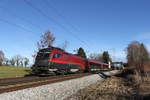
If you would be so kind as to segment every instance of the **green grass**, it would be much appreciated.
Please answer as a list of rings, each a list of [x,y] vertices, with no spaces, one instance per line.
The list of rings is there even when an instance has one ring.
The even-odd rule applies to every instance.
[[[31,68],[27,67],[21,67],[7,66],[0,66],[0,78],[10,78],[19,77],[23,77],[25,75],[29,74],[31,72]]]

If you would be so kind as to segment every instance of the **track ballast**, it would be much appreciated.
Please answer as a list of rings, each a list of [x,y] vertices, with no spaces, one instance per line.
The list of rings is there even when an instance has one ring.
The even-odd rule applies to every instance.
[[[91,73],[79,73],[81,74],[76,74],[60,75],[56,76],[42,77],[34,77],[36,76],[28,77],[12,78],[4,79],[0,79],[0,93],[2,93],[14,91],[22,89],[34,87],[42,85],[50,84],[52,83],[59,82],[72,79],[79,78],[84,76],[91,75]]]

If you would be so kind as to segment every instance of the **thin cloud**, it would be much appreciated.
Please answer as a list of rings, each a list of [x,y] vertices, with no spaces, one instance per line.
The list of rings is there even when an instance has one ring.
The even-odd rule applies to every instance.
[[[150,40],[150,32],[146,32],[146,33],[139,34],[136,38],[136,40]]]

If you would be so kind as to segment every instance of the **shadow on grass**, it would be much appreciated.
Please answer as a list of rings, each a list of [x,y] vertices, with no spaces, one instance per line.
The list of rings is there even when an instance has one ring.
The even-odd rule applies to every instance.
[[[32,71],[30,69],[26,69],[23,71],[30,73]]]

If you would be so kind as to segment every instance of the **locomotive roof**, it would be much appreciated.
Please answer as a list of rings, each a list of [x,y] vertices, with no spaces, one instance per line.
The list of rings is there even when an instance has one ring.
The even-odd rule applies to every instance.
[[[86,59],[79,56],[75,55],[77,54],[72,54],[64,51],[65,54],[69,54],[67,55],[77,58],[84,59]]]
[[[77,58],[83,59],[85,59],[81,57],[76,55],[77,54],[73,54],[66,52],[62,49],[57,47],[52,47],[52,46],[48,48],[45,48],[38,51],[43,52],[51,51],[55,49],[62,51],[66,54],[71,55],[69,56],[73,56]]]
[[[48,51],[50,51],[54,49],[59,49],[57,50],[65,51],[60,48],[54,47],[50,46],[52,47],[40,49],[39,51],[43,52]]]

